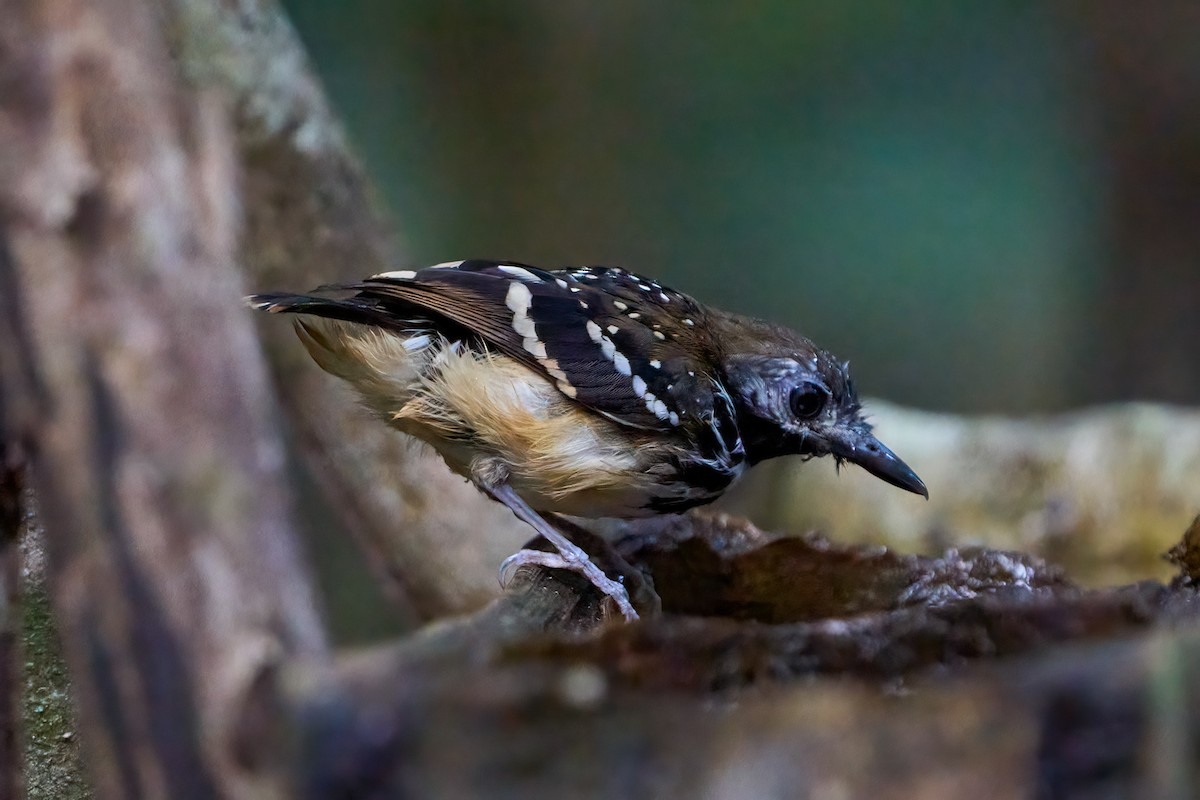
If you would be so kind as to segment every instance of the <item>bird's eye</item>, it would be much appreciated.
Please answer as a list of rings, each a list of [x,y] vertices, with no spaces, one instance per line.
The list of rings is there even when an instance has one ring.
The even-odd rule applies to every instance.
[[[805,382],[795,387],[790,394],[789,402],[791,410],[796,417],[803,420],[811,419],[817,416],[824,408],[828,395],[827,389],[815,383]]]

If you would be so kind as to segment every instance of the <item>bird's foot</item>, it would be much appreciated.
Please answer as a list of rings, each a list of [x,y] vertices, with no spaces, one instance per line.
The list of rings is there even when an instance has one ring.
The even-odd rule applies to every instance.
[[[505,588],[510,584],[515,574],[520,568],[528,566],[538,566],[549,569],[562,569],[571,570],[573,565],[556,552],[528,549],[523,549],[503,560],[501,565],[499,577],[501,586]]]
[[[582,559],[572,557],[574,553],[566,555],[554,552],[527,549],[523,549],[504,560],[500,569],[500,581],[502,586],[507,585],[517,570],[526,566],[538,566],[550,569],[562,569],[579,573],[601,592],[612,599],[627,621],[635,621],[640,617],[632,604],[627,590],[621,582],[611,579],[584,554]]]

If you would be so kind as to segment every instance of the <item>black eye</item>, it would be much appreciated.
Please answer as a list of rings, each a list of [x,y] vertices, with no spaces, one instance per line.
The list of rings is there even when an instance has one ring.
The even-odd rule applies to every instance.
[[[828,391],[818,384],[805,382],[792,389],[789,400],[790,407],[794,415],[798,418],[804,420],[810,419],[818,415],[824,407],[828,396]]]

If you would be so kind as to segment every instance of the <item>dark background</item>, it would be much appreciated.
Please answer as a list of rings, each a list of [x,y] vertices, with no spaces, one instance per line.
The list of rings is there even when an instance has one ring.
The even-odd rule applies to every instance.
[[[1089,2],[768,2],[753,4],[526,2],[416,0],[412,2],[293,0],[286,3],[398,224],[414,266],[480,255],[544,264],[624,264],[719,305],[789,323],[852,362],[864,392],[924,408],[1019,413],[1129,398],[1195,401],[1200,395],[1196,342],[1200,331],[1200,4]]]

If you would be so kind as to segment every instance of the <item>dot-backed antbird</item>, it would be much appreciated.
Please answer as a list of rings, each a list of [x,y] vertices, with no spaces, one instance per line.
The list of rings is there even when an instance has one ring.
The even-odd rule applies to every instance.
[[[542,513],[628,518],[677,512],[716,500],[750,465],[787,454],[851,461],[891,484],[928,497],[925,485],[907,465],[875,438],[865,420],[846,364],[789,329],[715,309],[649,279],[618,268],[587,267],[549,271],[513,262],[471,260],[379,274],[357,283],[323,287],[308,294],[261,293],[248,299],[256,309],[305,315],[295,325],[301,341],[321,368],[353,384],[369,408],[392,426],[431,445],[452,468],[550,541],[558,553],[523,550],[508,559],[502,570],[529,563],[578,571],[614,601],[628,620],[638,617],[623,585],[600,570],[582,550],[543,518]]]

